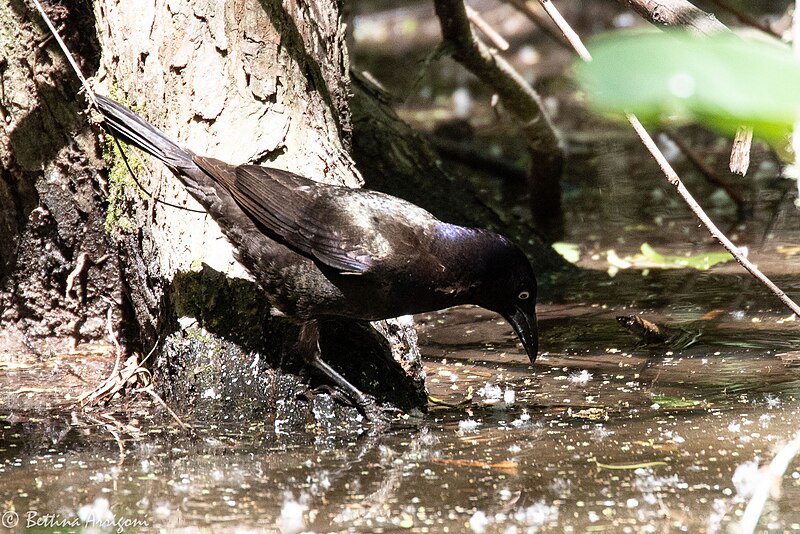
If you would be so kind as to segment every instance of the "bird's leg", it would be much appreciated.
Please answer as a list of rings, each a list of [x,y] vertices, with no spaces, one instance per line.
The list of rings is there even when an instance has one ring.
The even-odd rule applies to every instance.
[[[303,322],[300,328],[298,347],[300,353],[306,363],[316,368],[328,377],[337,387],[341,389],[367,419],[374,421],[381,418],[381,412],[374,399],[359,390],[329,365],[321,359],[321,353],[319,345],[319,324],[314,320]]]
[[[324,384],[317,387],[312,390],[308,390],[300,394],[311,402],[317,394],[327,394],[336,402],[344,406],[356,407],[354,401],[338,388],[334,386],[326,384]]]

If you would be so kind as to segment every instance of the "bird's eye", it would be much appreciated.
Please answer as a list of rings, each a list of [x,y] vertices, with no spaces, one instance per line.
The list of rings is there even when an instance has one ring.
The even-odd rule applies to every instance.
[[[527,291],[523,291],[518,294],[518,299],[523,300],[525,300],[529,298],[530,297],[530,293]]]

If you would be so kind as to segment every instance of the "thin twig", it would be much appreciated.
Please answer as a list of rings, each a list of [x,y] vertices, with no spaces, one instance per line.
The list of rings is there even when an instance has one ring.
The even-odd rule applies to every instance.
[[[627,114],[628,119],[645,146],[654,158],[670,183],[677,191],[695,215],[706,227],[710,233],[743,267],[768,288],[788,307],[800,318],[800,307],[743,255],[741,251],[719,230],[694,199],[648,133],[636,117],[632,114]]]
[[[185,431],[194,431],[193,427],[183,422],[180,418],[152,388],[152,384],[148,386],[143,388],[139,388],[139,391],[142,391],[150,395],[161,407],[165,409],[181,428]]]
[[[576,32],[570,26],[550,0],[539,0],[544,9],[561,31],[567,40],[581,59],[585,61],[591,61],[591,55]]]
[[[550,119],[545,112],[541,97],[536,93],[522,76],[501,56],[487,46],[474,35],[462,0],[434,0],[435,9],[441,25],[444,40],[453,48],[453,57],[496,91],[505,105],[522,123],[522,128],[530,147],[540,154],[561,154],[562,150],[561,141]]]
[[[467,15],[471,23],[476,27],[501,51],[507,51],[510,47],[508,41],[498,32],[474,9],[468,6],[465,6]]]
[[[736,205],[740,216],[746,212],[747,208],[747,203],[739,191],[720,177],[717,174],[683,138],[675,131],[669,129],[664,132],[678,147],[683,153],[710,183],[723,189],[726,193]]]
[[[695,215],[706,227],[710,233],[734,258],[741,265],[768,288],[796,315],[800,318],[800,307],[754,265],[750,262],[734,244],[722,233],[705,213],[702,208],[694,199],[679,177],[635,115],[627,114],[628,120],[645,146],[659,165],[668,180],[674,187]],[[580,41],[579,36],[571,29],[562,16],[552,19],[572,43],[574,38]],[[591,61],[591,56],[587,50],[585,58],[576,47],[576,52],[587,61]],[[550,0],[539,0],[544,3]],[[551,5],[552,11],[556,8]]]
[[[44,20],[66,57],[85,89],[90,100],[96,109],[97,105],[95,98],[94,93],[82,73],[76,61],[70,52],[38,0],[33,0],[34,5]]]
[[[563,171],[564,149],[561,138],[545,110],[542,98],[531,86],[499,53],[482,42],[475,34],[467,16],[463,0],[434,0],[435,11],[440,23],[444,44],[455,59],[498,94],[504,105],[521,123],[520,128],[526,140],[531,159],[536,164],[529,166],[528,181],[530,199],[537,199],[530,206],[535,223],[547,237],[555,240],[563,231],[563,212],[561,208],[560,179]]]
[[[58,44],[79,79],[87,94],[91,104],[96,109],[98,109],[94,91],[93,90],[84,76],[72,54],[69,50],[44,10],[38,0],[32,0]],[[125,154],[118,140],[114,138],[124,162],[132,178],[141,191],[151,198],[157,203],[171,207],[196,213],[207,213],[203,210],[197,210],[177,205],[155,197],[143,186],[129,164]]]
[[[109,306],[106,319],[106,326],[108,337],[114,347],[115,353],[115,361],[114,366],[109,376],[98,385],[90,392],[85,393],[79,397],[78,401],[83,407],[87,404],[94,405],[103,399],[114,394],[124,385],[125,381],[120,381],[122,350],[115,332],[114,331],[112,317],[113,307]]]
[[[556,42],[567,49],[572,50],[572,47],[560,32],[553,29],[550,23],[550,19],[546,18],[535,11],[532,6],[536,4],[532,1],[524,0],[503,0],[514,7],[540,29],[549,36]]]
[[[785,445],[781,449],[773,458],[769,465],[759,475],[755,489],[746,507],[739,525],[739,533],[744,534],[751,534],[755,531],[767,500],[776,483],[780,481],[794,458],[800,453],[800,433],[797,433],[791,441]]]

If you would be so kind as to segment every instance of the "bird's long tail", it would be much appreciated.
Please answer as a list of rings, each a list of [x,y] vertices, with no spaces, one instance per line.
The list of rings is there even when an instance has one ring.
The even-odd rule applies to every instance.
[[[56,41],[61,48],[84,88],[90,101],[101,113],[105,118],[104,127],[114,136],[145,151],[163,162],[175,171],[196,175],[200,169],[192,160],[193,153],[183,148],[163,132],[159,130],[125,107],[104,96],[96,94],[86,80],[73,56],[60,36],[49,17],[38,0],[33,0],[34,5],[41,15]]]
[[[192,160],[193,153],[183,148],[175,141],[166,134],[149,123],[124,106],[102,95],[95,94],[98,109],[105,119],[103,126],[113,136],[146,152],[164,163],[173,170],[185,172],[198,168]]]
[[[260,243],[261,250],[266,250],[277,245],[266,237],[236,203],[229,191],[210,174],[203,170],[193,159],[194,153],[182,147],[168,135],[147,122],[132,111],[106,97],[95,94],[97,108],[104,117],[103,127],[113,136],[140,149],[163,162],[183,184],[190,195],[201,204],[205,211],[218,222],[221,229],[235,246],[246,241],[255,241]]]

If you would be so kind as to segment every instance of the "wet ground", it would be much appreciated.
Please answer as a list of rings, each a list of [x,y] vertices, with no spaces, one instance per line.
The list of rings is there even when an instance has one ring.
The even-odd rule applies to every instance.
[[[477,308],[460,308],[417,317],[431,397],[429,414],[413,414],[381,435],[309,428],[303,435],[286,435],[260,421],[219,426],[195,421],[196,435],[187,434],[158,406],[134,404],[118,411],[75,409],[75,398],[110,371],[104,348],[46,365],[33,383],[24,379],[39,360],[11,357],[0,360],[3,376],[16,386],[0,388],[0,492],[3,524],[19,532],[25,525],[47,531],[94,527],[214,532],[335,531],[376,532],[726,532],[739,521],[767,463],[800,428],[800,352],[800,324],[734,263],[704,271],[637,266],[635,255],[646,240],[665,254],[684,255],[717,249],[663,191],[658,178],[646,165],[625,172],[573,175],[566,194],[574,206],[593,206],[606,194],[617,203],[597,210],[575,208],[569,215],[571,232],[586,274],[546,289],[539,311],[543,355],[531,366],[506,324],[497,316]],[[735,231],[754,259],[791,294],[800,295],[800,228],[791,193],[756,187],[757,217]],[[800,459],[793,459],[761,514],[760,532],[800,531]],[[616,316],[636,314],[677,331],[669,346],[647,346],[617,324]],[[715,217],[732,221],[730,207],[722,203]],[[630,187],[642,175],[649,175],[649,186]],[[586,180],[581,194],[572,188],[578,180]]]
[[[190,436],[152,407],[126,413],[38,412],[3,410],[0,482],[7,522],[19,521],[43,528],[104,525],[218,531],[324,531],[511,532],[540,531],[565,532],[722,532],[741,515],[762,467],[799,428],[800,362],[778,355],[798,346],[800,333],[784,321],[784,310],[762,310],[742,316],[725,312],[706,325],[699,309],[668,305],[654,311],[658,319],[702,329],[696,344],[682,350],[636,347],[636,339],[616,326],[615,314],[631,312],[628,306],[555,304],[541,306],[544,353],[534,366],[529,365],[502,319],[476,308],[461,308],[420,318],[420,330],[432,398],[430,414],[410,417],[385,434],[354,436],[336,432],[287,437],[260,423],[210,427],[196,422],[197,436]],[[775,532],[800,530],[800,461],[794,461],[780,484],[782,497],[767,506],[761,526]],[[33,392],[25,391],[5,394],[6,399]],[[637,298],[639,287],[622,299]],[[704,274],[699,283],[716,283]],[[608,292],[609,301],[622,295]]]

